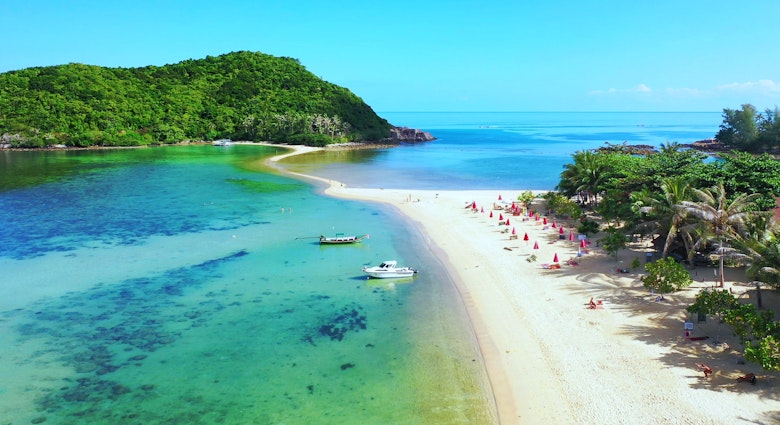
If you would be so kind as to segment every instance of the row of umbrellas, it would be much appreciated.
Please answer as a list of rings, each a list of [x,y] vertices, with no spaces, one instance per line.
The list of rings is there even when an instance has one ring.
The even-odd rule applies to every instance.
[[[542,220],[542,224],[547,225],[548,221],[546,217],[541,217],[537,212],[535,215],[533,211],[529,210],[528,215],[531,217],[535,217],[536,221]],[[559,228],[558,233],[562,235],[566,233],[563,226],[558,226],[557,222],[553,221],[551,225],[552,228]],[[505,223],[505,225],[510,226],[510,221],[508,217],[504,222],[503,214],[499,214],[499,220]],[[586,248],[588,243],[584,238],[580,240],[579,248]],[[573,232],[569,232],[569,240],[574,242],[575,237]],[[554,254],[553,262],[557,263],[560,261],[557,253]],[[529,241],[529,237],[528,233],[524,233],[523,241]],[[534,241],[533,249],[537,250],[539,247],[538,241]],[[477,206],[475,200],[472,204],[472,209],[476,210]],[[516,230],[513,226],[512,231],[512,235],[516,235]],[[516,207],[514,201],[511,208],[514,210]],[[498,200],[502,201],[502,196],[499,193]],[[493,219],[493,213],[491,210],[489,217]],[[481,211],[484,212],[484,206]]]

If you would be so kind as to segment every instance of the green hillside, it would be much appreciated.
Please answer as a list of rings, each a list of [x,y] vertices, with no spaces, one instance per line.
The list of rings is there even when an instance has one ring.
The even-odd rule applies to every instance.
[[[215,57],[185,61],[171,65],[136,68],[110,68],[78,64],[31,68],[0,74],[0,135],[4,143],[19,147],[43,147],[55,144],[74,146],[125,146],[198,140],[228,139],[321,145],[335,141],[366,141],[379,140],[389,136],[391,125],[349,90],[322,80],[305,69],[296,59],[272,56],[255,52],[235,52]]]

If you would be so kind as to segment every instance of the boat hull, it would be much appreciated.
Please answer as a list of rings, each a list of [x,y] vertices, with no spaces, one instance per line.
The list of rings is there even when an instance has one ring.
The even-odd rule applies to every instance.
[[[370,278],[376,278],[380,279],[387,278],[402,278],[413,277],[417,272],[417,270],[409,267],[396,267],[395,261],[390,261],[388,262],[383,262],[380,266],[370,267],[363,267],[362,270]]]
[[[338,244],[352,244],[361,242],[364,239],[368,237],[368,235],[361,236],[343,236],[329,237],[321,236],[318,243],[327,245]]]
[[[387,278],[398,278],[413,277],[417,272],[413,270],[408,271],[397,271],[393,272],[381,271],[363,271],[371,278],[380,278],[378,279]]]

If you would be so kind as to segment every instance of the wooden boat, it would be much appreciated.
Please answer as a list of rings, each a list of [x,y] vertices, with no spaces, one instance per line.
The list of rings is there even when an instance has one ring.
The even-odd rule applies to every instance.
[[[362,271],[367,274],[369,278],[396,278],[413,277],[418,271],[409,267],[397,267],[397,262],[394,260],[383,261],[379,266],[369,267],[365,265],[362,269]]]
[[[320,244],[351,244],[360,242],[364,239],[370,238],[368,234],[359,236],[346,236],[342,233],[338,233],[333,237],[327,237],[322,234],[319,238]]]

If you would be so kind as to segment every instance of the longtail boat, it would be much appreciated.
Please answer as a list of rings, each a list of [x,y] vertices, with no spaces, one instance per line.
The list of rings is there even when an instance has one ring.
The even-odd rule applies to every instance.
[[[320,244],[351,244],[360,242],[364,239],[370,238],[368,234],[359,236],[346,236],[342,233],[338,233],[333,237],[327,237],[323,235],[319,237]]]

